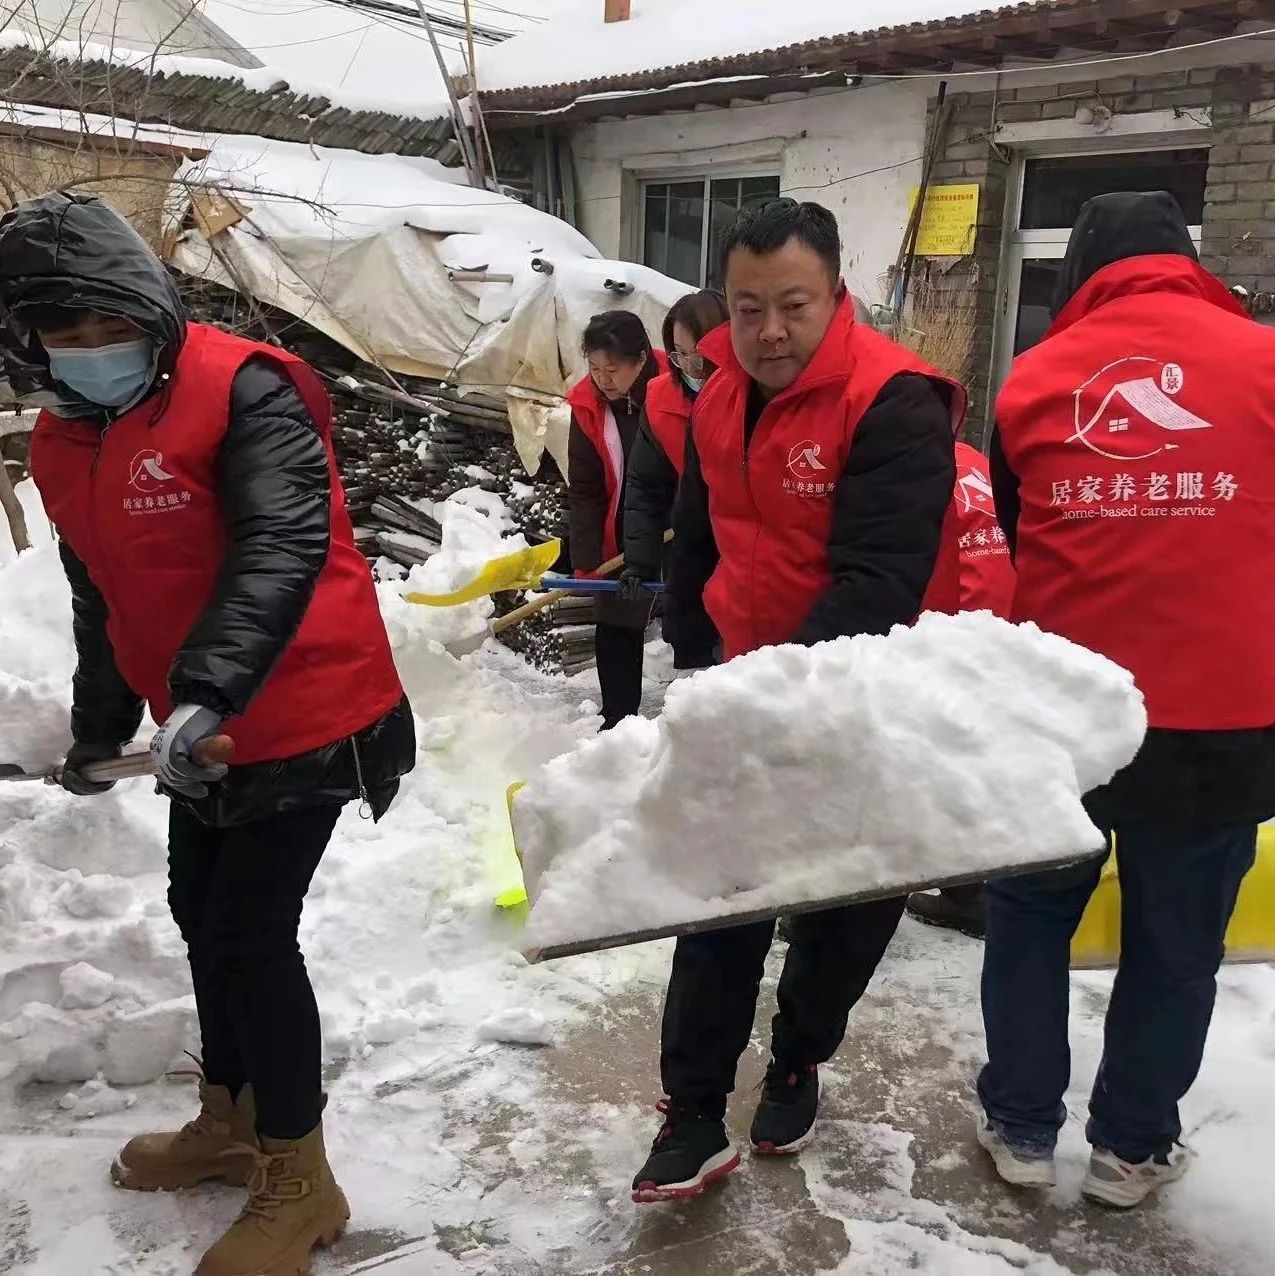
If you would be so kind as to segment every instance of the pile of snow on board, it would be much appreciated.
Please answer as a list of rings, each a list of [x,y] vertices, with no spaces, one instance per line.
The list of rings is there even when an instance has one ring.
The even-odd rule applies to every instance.
[[[532,960],[566,944],[608,946],[638,932],[670,933],[694,923],[1048,862],[1102,848],[1102,838],[1084,812],[1080,795],[1104,783],[1133,759],[1146,731],[1145,709],[1130,674],[1104,658],[1030,626],[1013,626],[984,612],[951,617],[932,614],[889,635],[765,649],[673,685],[659,720],[634,719],[550,762],[516,803],[516,827],[533,906],[522,949]]]

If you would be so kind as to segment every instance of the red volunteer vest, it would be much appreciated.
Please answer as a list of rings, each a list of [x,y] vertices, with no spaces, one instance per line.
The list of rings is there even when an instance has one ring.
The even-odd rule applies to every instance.
[[[671,371],[652,380],[647,389],[645,411],[651,430],[665,455],[680,477],[684,467],[686,431],[689,425],[693,401]]]
[[[750,381],[734,354],[728,325],[717,329],[700,342],[700,351],[719,368],[696,399],[692,428],[709,499],[710,517],[721,560],[705,591],[705,605],[722,638],[727,659],[759,647],[788,642],[832,581],[827,552],[836,486],[844,470],[858,423],[889,380],[905,372],[924,375],[951,388],[954,432],[965,418],[967,392],[894,342],[855,322],[851,304],[841,304],[819,350],[794,384],[766,404],[745,452],[743,428]]]
[[[590,375],[586,374],[569,392],[567,400],[583,432],[598,453],[603,464],[608,501],[606,521],[603,531],[603,550],[604,562],[620,554],[617,532],[625,469],[625,459],[622,441],[609,404],[598,391]],[[654,350],[655,359],[662,373],[668,369],[667,358],[663,350]],[[647,387],[648,395],[654,380]]]
[[[32,471],[48,514],[101,591],[109,610],[108,631],[122,677],[147,703],[159,723],[173,710],[166,679],[173,660],[211,597],[226,547],[226,531],[218,509],[215,462],[227,426],[232,381],[249,357],[268,355],[288,373],[309,409],[328,451],[332,492],[330,553],[301,626],[244,715],[225,724],[236,745],[236,765],[283,759],[329,744],[371,725],[396,705],[402,694],[367,563],[357,551],[332,448],[330,402],[316,374],[293,355],[192,323],[167,389],[113,421],[108,430],[42,413],[31,443]]]
[[[1246,316],[1221,283],[1196,263],[1177,256],[1142,256],[1114,264],[1096,274],[1061,313],[1042,344],[1019,358],[998,403],[997,417],[1006,458],[1022,485],[1016,561],[1018,576],[1013,615],[1105,655],[1132,672],[1146,699],[1150,723],[1159,729],[1204,730],[1259,728],[1275,722],[1275,337]]]
[[[1006,620],[1010,616],[1015,585],[1015,575],[1006,538],[996,517],[993,494],[985,457],[974,448],[960,441],[956,445],[957,476],[952,503],[945,520],[939,558],[922,610],[954,614],[963,611],[987,610]]]

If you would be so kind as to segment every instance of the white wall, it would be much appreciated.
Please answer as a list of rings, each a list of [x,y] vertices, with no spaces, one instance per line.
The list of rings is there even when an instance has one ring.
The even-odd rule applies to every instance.
[[[821,93],[786,102],[737,105],[733,108],[605,121],[582,130],[572,137],[584,232],[607,258],[630,258],[636,253],[637,180],[648,176],[697,175],[749,165],[779,172],[782,193],[826,204],[837,216],[845,245],[844,273],[852,289],[869,300],[882,300],[881,277],[897,257],[907,218],[909,189],[919,183],[930,81],[918,80]]]

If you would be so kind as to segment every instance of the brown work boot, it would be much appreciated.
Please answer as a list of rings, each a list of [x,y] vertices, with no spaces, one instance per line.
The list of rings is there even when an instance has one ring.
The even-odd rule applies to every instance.
[[[206,1181],[219,1180],[237,1186],[246,1185],[253,1166],[251,1151],[256,1144],[254,1103],[250,1086],[244,1085],[234,1103],[227,1088],[200,1081],[201,1110],[198,1116],[179,1131],[144,1134],[132,1139],[119,1153],[111,1168],[111,1177],[118,1186],[132,1190],[151,1191],[190,1188]]]
[[[204,1256],[196,1270],[196,1276],[303,1276],[310,1271],[311,1253],[315,1246],[332,1244],[343,1235],[351,1212],[327,1162],[321,1125],[300,1141],[261,1138],[249,1184],[249,1199],[238,1219]]]

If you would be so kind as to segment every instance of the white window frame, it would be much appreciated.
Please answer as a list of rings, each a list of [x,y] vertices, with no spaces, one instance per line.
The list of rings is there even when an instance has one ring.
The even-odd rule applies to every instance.
[[[711,220],[709,213],[711,201],[711,186],[713,182],[757,178],[772,178],[782,188],[782,174],[775,164],[754,164],[726,167],[688,170],[675,168],[642,171],[636,174],[635,259],[642,264],[646,264],[646,222],[645,213],[647,188],[652,185],[699,182],[702,186],[704,215],[702,219],[700,253],[699,287],[704,287],[708,276],[708,260]]]
[[[1075,145],[1060,141],[1052,145],[1028,145],[1014,152],[1009,174],[996,310],[993,332],[992,403],[1008,376],[1013,361],[1021,287],[1022,266],[1025,260],[1063,260],[1072,228],[1020,229],[1027,165],[1034,161],[1054,158],[1145,153],[1149,151],[1209,150],[1213,139],[1209,130],[1203,128],[1140,140],[1134,147],[1128,137],[1113,138],[1108,145]],[[1202,239],[1202,225],[1188,227],[1198,249]]]

